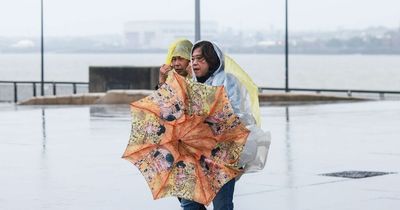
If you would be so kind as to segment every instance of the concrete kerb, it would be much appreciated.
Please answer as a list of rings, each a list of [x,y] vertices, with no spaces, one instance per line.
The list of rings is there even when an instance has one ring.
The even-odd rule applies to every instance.
[[[98,99],[95,103],[98,104],[128,104],[134,101],[136,101],[149,95],[154,92],[152,91],[154,90],[110,90],[102,97]]]
[[[43,96],[33,97],[29,99],[19,102],[18,105],[82,105],[93,104],[99,99],[105,96],[107,94],[105,93],[87,93],[83,94],[66,95],[60,96]]]
[[[17,104],[21,105],[77,105],[100,104],[127,104],[145,97],[151,94],[155,90],[111,90],[106,93],[90,93],[59,96],[44,96],[34,97]],[[272,94],[268,93],[260,93],[259,98],[260,104],[282,104],[280,105],[291,104],[318,103],[319,102],[326,103],[342,101],[359,101],[370,100],[366,99],[351,97],[346,97],[330,96],[318,94],[308,94],[286,93],[277,94],[279,93]]]

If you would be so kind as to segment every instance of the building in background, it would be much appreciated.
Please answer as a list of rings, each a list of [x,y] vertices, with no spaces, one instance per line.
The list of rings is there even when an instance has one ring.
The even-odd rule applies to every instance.
[[[163,49],[167,48],[170,43],[175,40],[179,38],[186,38],[192,41],[194,40],[194,25],[193,21],[131,21],[124,24],[125,47],[132,49]],[[202,39],[206,39],[215,40],[217,36],[218,32],[218,24],[215,22],[202,22],[201,28],[202,32],[201,37]]]

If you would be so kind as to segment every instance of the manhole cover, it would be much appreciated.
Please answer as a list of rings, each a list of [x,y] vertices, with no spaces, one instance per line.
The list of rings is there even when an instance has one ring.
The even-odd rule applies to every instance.
[[[385,172],[367,171],[344,171],[342,172],[338,172],[322,174],[319,175],[328,176],[339,177],[356,179],[363,178],[371,177],[375,176],[379,176],[389,174],[393,174],[393,172]]]

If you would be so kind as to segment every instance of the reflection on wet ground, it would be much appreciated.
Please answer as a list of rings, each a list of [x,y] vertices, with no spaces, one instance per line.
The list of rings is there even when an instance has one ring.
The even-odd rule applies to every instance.
[[[374,209],[397,210],[400,205],[400,150],[400,131],[398,127],[400,123],[400,101],[378,101],[373,102],[347,103],[293,106],[286,107],[278,106],[262,108],[262,128],[272,132],[272,142],[267,166],[262,172],[244,175],[237,184],[235,192],[235,205],[238,210],[270,209],[279,210],[310,209]],[[126,209],[151,210],[180,209],[176,198],[167,198],[154,201],[144,179],[136,168],[130,163],[120,158],[128,140],[130,129],[130,115],[128,106],[16,106],[9,104],[1,104],[0,109],[0,182],[1,190],[0,209]],[[387,172],[390,174],[357,179],[320,175],[345,171]]]

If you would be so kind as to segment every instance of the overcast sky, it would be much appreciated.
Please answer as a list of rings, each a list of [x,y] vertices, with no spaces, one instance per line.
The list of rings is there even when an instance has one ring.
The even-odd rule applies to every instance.
[[[56,0],[44,0],[45,34],[53,36],[81,36],[99,34],[122,34],[124,22],[139,20],[194,20],[194,0]],[[364,28],[372,26],[400,27],[400,0],[289,0],[289,25],[291,30],[334,30],[340,28]],[[284,25],[284,0],[201,0],[201,19],[215,21],[225,28],[230,26],[237,29],[282,29]],[[0,36],[33,36],[40,35],[40,0],[0,0]]]

